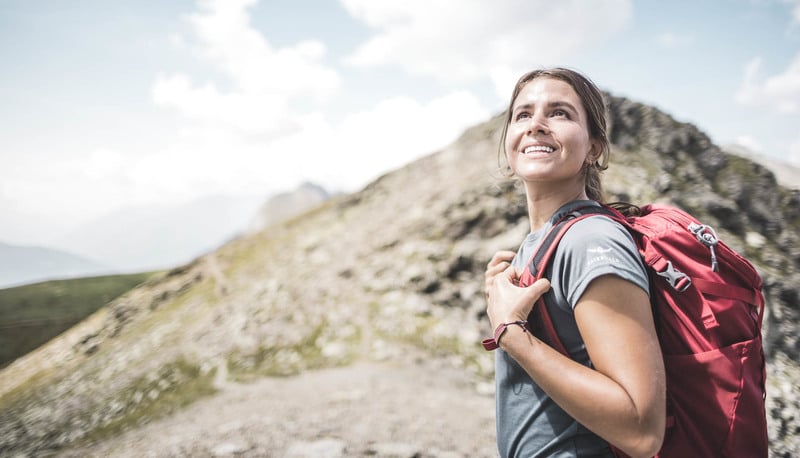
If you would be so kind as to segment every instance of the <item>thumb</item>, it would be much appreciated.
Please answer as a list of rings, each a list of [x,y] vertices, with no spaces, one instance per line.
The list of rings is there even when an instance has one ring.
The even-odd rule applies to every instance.
[[[513,265],[509,265],[502,273],[508,280],[512,282],[516,279],[517,275],[516,269]]]
[[[525,288],[524,296],[528,302],[532,303],[539,299],[540,297],[550,289],[550,284],[549,280],[545,278],[541,278],[529,286]]]

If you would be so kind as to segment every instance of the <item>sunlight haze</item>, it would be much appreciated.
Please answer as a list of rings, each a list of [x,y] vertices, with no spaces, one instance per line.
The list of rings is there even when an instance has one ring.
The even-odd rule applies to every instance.
[[[260,199],[310,180],[332,191],[355,191],[381,174],[447,145],[468,127],[502,111],[515,80],[523,71],[540,66],[565,65],[586,72],[603,90],[656,106],[680,120],[694,123],[720,145],[737,144],[774,159],[800,164],[800,0],[682,1],[480,1],[412,0],[270,1],[266,0],[141,2],[3,0],[0,12],[0,99],[0,242],[50,245],[81,224],[128,207],[188,202],[210,194]]]

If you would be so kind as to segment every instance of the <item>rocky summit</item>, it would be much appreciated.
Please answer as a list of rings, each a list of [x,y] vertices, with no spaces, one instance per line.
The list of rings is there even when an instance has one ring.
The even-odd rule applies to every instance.
[[[137,456],[495,456],[492,379],[493,359],[478,343],[489,333],[482,288],[484,266],[497,249],[515,249],[528,231],[524,191],[503,175],[497,155],[502,116],[470,129],[449,146],[378,179],[357,193],[335,197],[303,214],[232,241],[189,264],[155,278],[113,302],[67,332],[0,372],[0,455]],[[778,185],[772,172],[749,158],[726,154],[693,125],[682,123],[652,107],[608,95],[613,158],[604,179],[610,199],[641,203],[660,201],[679,205],[716,229],[722,240],[752,260],[764,278],[767,307],[764,330],[767,354],[769,434],[772,457],[800,454],[800,404],[798,354],[798,296],[800,281],[800,191]]]

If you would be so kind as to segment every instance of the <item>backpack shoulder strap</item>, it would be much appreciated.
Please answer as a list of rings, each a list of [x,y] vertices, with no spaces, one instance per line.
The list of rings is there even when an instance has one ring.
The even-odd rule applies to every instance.
[[[597,215],[607,216],[626,225],[624,216],[612,209],[605,206],[588,206],[579,208],[565,216],[550,229],[531,257],[520,279],[521,285],[528,286],[542,277],[561,240],[572,225],[583,219]],[[569,353],[558,336],[549,313],[543,299],[541,297],[534,306],[528,320],[532,327],[534,334],[541,338],[561,353],[569,357]]]

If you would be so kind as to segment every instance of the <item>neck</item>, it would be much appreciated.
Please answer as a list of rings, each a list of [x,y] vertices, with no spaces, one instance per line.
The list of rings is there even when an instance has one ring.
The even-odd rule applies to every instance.
[[[528,211],[531,228],[532,233],[546,224],[555,212],[566,203],[577,200],[584,200],[588,199],[583,184],[578,190],[574,189],[562,190],[551,192],[544,192],[526,183],[526,191]]]

